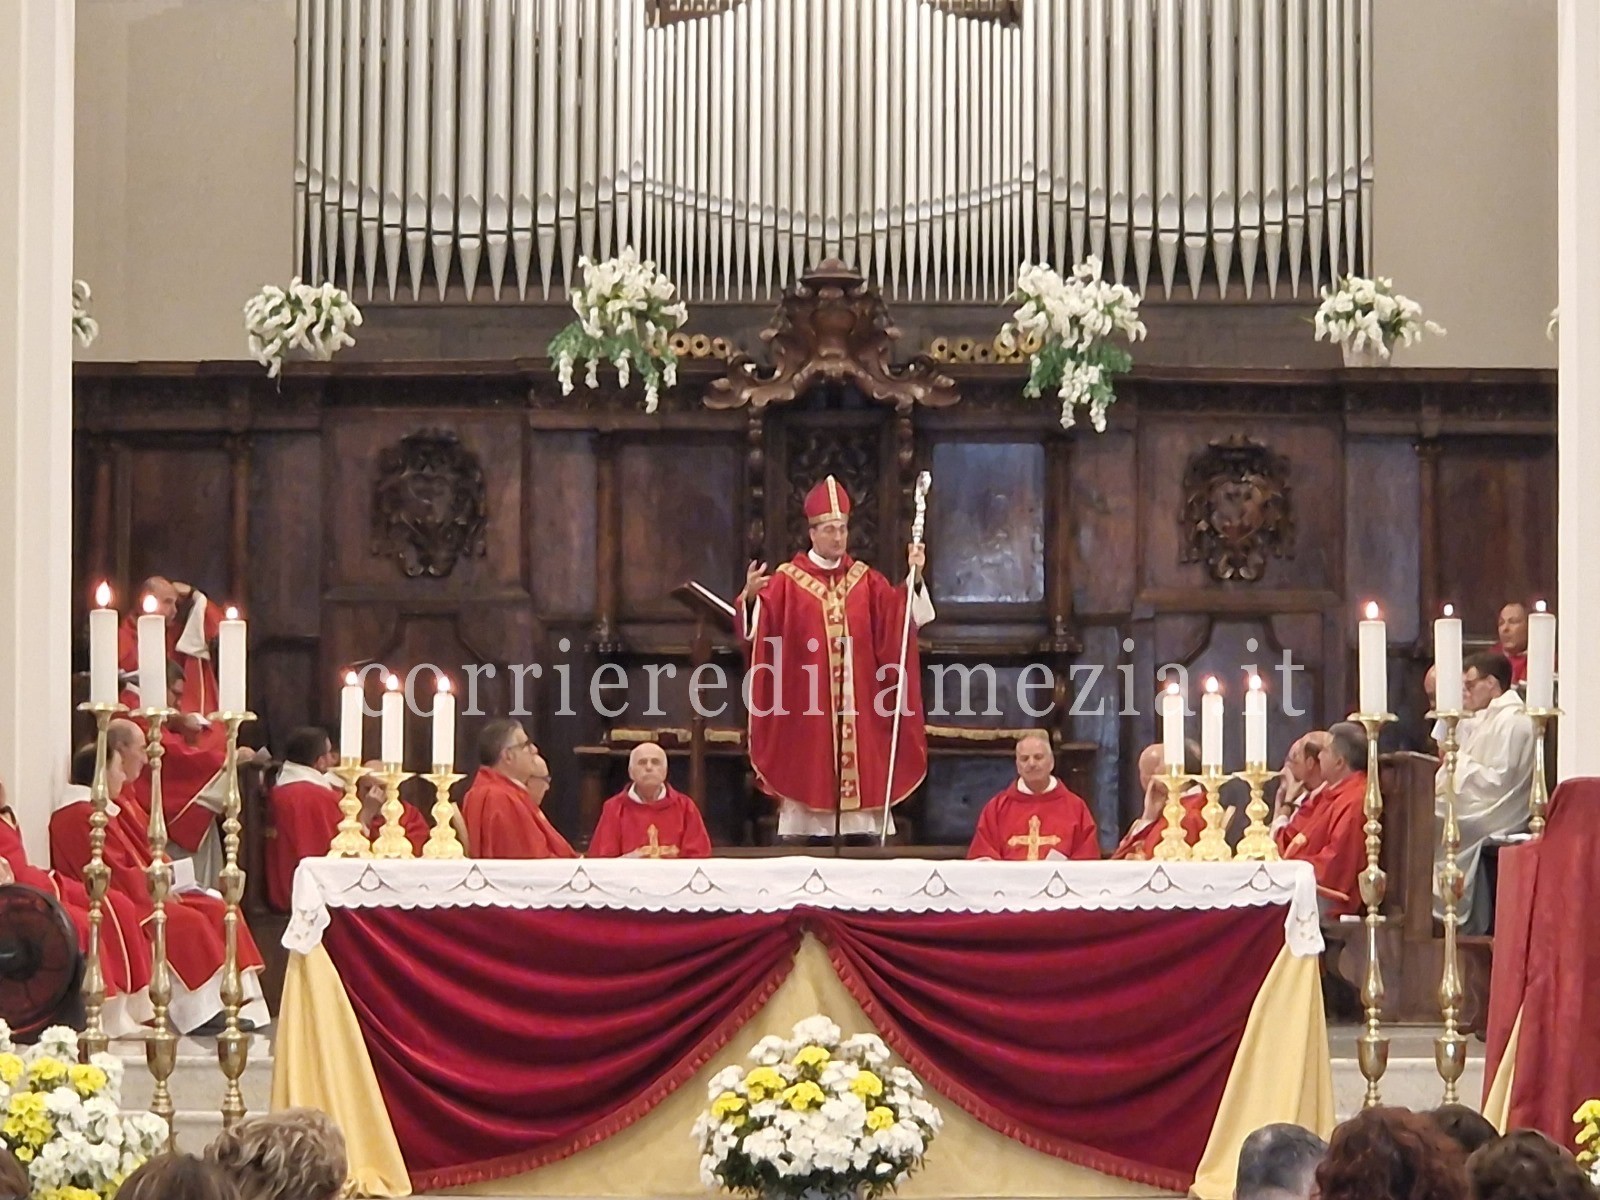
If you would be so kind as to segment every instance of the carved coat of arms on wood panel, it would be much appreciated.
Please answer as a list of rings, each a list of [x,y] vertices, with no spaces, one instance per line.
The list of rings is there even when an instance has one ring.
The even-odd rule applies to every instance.
[[[372,493],[372,554],[395,557],[406,576],[447,577],[461,557],[481,557],[486,553],[487,500],[483,471],[478,457],[463,445],[456,434],[444,429],[424,429],[405,437],[380,453]]]
[[[1288,459],[1242,434],[1215,440],[1189,461],[1183,482],[1183,562],[1205,562],[1214,580],[1256,582],[1263,577],[1268,558],[1293,558],[1295,533]]]

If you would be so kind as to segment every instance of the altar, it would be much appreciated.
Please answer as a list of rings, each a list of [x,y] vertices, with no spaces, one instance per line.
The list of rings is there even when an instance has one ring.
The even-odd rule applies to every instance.
[[[367,1195],[394,1196],[456,1188],[497,1196],[704,1196],[690,1127],[706,1102],[706,1081],[765,1036],[821,1011],[850,1033],[874,1029],[926,1083],[946,1122],[922,1170],[901,1190],[910,1197],[1101,1196],[1190,1191],[1207,1200],[1229,1197],[1240,1142],[1260,1124],[1290,1120],[1327,1135],[1334,1121],[1329,1054],[1318,978],[1319,930],[1313,873],[1304,863],[998,863],[793,857],[768,859],[394,862],[310,859],[299,866],[285,945],[292,951],[276,1043],[273,1104],[323,1107],[346,1130],[352,1177]]]

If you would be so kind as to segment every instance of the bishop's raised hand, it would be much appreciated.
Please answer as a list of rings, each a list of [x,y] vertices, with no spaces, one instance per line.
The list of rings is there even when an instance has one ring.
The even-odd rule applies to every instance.
[[[753,600],[764,590],[771,578],[766,564],[752,560],[747,567],[745,585],[738,598],[741,603]]]

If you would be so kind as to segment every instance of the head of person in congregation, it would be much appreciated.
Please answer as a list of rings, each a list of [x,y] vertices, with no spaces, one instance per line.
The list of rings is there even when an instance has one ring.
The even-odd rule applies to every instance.
[[[1235,1200],[1308,1200],[1314,1190],[1316,1169],[1327,1151],[1327,1143],[1316,1134],[1300,1126],[1287,1123],[1276,1123],[1257,1129],[1246,1138],[1241,1147],[1238,1162],[1234,1195]]]
[[[1459,1145],[1469,1155],[1481,1147],[1499,1139],[1500,1134],[1493,1124],[1479,1112],[1463,1104],[1444,1104],[1425,1113],[1438,1128]]]
[[[1378,1106],[1364,1110],[1336,1128],[1315,1176],[1319,1200],[1467,1200],[1468,1185],[1463,1152],[1427,1116],[1399,1108]]]
[[[334,1200],[343,1193],[348,1170],[347,1150],[344,1136],[332,1119],[321,1110],[299,1107],[243,1119],[217,1137],[205,1151],[206,1160],[217,1165],[236,1182],[241,1200]]]
[[[1485,1144],[1471,1154],[1466,1163],[1472,1200],[1594,1200],[1597,1193],[1586,1171],[1569,1151],[1541,1132],[1521,1128]]]
[[[1012,861],[1037,861],[1045,859],[1100,859],[1097,827],[1085,801],[1054,777],[1055,758],[1049,733],[1034,730],[1019,737],[1015,750],[1016,781],[988,801],[979,816],[967,858]]]
[[[210,1161],[185,1153],[155,1155],[129,1174],[117,1191],[118,1200],[241,1200],[241,1191],[228,1171]]]
[[[18,1160],[8,1147],[0,1145],[0,1200],[27,1200],[33,1192],[27,1171]]]

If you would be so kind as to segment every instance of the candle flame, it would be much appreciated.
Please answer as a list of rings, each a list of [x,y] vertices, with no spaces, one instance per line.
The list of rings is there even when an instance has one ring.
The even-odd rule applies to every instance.
[[[1453,605],[1448,603],[1443,606],[1443,616],[1446,618],[1450,618],[1454,616],[1454,609]]]
[[[1251,674],[1249,681],[1249,686],[1252,691],[1259,691],[1263,687],[1259,674]]]
[[[1176,696],[1179,692],[1178,684],[1174,681],[1169,681],[1166,686],[1166,694],[1170,696]]]
[[[385,686],[388,691],[398,691],[400,687],[400,681],[397,676],[391,674],[386,677]]]
[[[153,595],[146,594],[143,599],[142,604],[142,609],[145,614],[154,614],[158,611],[159,603]]]
[[[442,674],[438,676],[437,691],[440,693],[449,693],[451,689],[450,679]]]
[[[347,671],[344,681],[346,686],[358,686],[360,681],[356,672],[352,671]]]
[[[104,608],[109,606],[112,596],[111,590],[108,583],[104,580],[99,583],[95,593],[95,599],[98,607]]]
[[[1208,677],[1205,684],[1206,691],[1211,694],[1217,693],[1219,689],[1219,683],[1215,677]]]
[[[1546,601],[1540,600],[1535,603],[1535,611],[1539,613],[1545,613],[1547,610]]]
[[[228,606],[225,611],[225,619],[232,621],[239,619],[239,613],[237,608],[233,606]]]
[[[1369,601],[1365,607],[1365,615],[1367,620],[1378,620],[1380,613],[1378,605],[1374,602]]]

